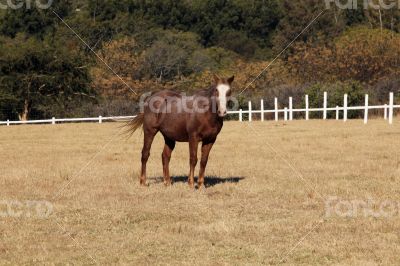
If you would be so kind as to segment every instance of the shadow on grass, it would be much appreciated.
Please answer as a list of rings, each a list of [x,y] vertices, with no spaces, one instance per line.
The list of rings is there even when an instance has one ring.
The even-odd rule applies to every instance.
[[[207,176],[206,175],[204,184],[206,188],[215,186],[220,184],[231,183],[238,183],[246,178],[242,177],[232,177],[224,178],[213,176]],[[172,183],[188,183],[188,176],[173,176],[172,179]],[[154,178],[150,178],[148,179],[154,181],[153,185],[154,184],[156,184],[164,182],[162,177],[158,177]],[[197,177],[195,177],[195,183],[197,183]]]

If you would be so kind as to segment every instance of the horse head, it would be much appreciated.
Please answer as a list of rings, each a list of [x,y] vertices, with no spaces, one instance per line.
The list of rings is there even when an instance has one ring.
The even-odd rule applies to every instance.
[[[226,116],[227,112],[227,105],[228,99],[231,95],[232,90],[231,87],[235,77],[233,76],[229,78],[225,79],[226,78],[220,78],[219,76],[215,75],[214,76],[214,87],[213,96],[214,96],[216,100],[217,110],[218,116],[222,117]]]

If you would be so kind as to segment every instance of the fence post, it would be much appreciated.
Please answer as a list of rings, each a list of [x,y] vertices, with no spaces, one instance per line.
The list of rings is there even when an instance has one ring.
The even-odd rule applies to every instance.
[[[368,123],[368,119],[369,103],[369,97],[367,93],[365,96],[365,104],[364,119],[364,124],[367,124]]]
[[[55,117],[52,117],[52,124],[55,125],[56,124],[55,119]]]
[[[386,103],[384,106],[384,120],[387,120],[388,114],[388,106]]]
[[[389,124],[393,124],[393,116],[394,100],[394,94],[392,91],[390,94],[389,109]]]
[[[278,100],[279,99],[275,98],[275,121],[278,121],[279,120],[278,111]]]
[[[265,119],[264,118],[264,114],[265,116],[264,111],[264,100],[261,100],[261,120],[263,123]]]
[[[9,120],[7,120],[7,126],[10,126]]]
[[[264,100],[261,100],[261,120],[263,123],[264,119]]]
[[[286,106],[284,109],[284,121],[287,121],[288,119],[288,109]]]
[[[344,104],[343,117],[343,121],[345,122],[347,121],[348,109],[347,110],[348,104],[348,96],[346,93],[344,96]]]
[[[240,109],[239,112],[239,121],[242,122],[243,120],[243,116],[242,109]]]
[[[323,114],[323,119],[326,120],[327,118],[327,92],[324,92],[324,98],[323,109],[324,107]]]
[[[293,98],[291,97],[289,97],[289,120],[292,121],[293,119]]]
[[[339,120],[339,106],[336,106],[336,120]]]
[[[305,106],[306,110],[306,120],[309,120],[309,96],[307,95],[305,95],[305,104],[306,108]]]
[[[250,100],[248,105],[249,107],[249,122],[252,122],[252,104]]]
[[[102,124],[102,116],[99,116],[99,124]]]

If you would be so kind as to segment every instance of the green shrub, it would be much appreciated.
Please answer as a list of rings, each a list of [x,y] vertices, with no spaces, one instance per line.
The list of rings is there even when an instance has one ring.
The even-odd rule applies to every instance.
[[[342,107],[344,103],[344,94],[348,94],[348,106],[360,106],[364,105],[364,100],[365,90],[359,82],[355,81],[348,81],[344,82],[337,82],[332,84],[320,83],[315,84],[305,90],[305,94],[309,95],[309,100],[310,108],[323,108],[323,102],[324,92],[328,92],[328,107],[334,107],[338,106]],[[348,110],[348,118],[356,118],[360,117],[362,112],[358,110]],[[310,115],[311,118],[321,118],[323,114],[320,112],[311,112]],[[336,115],[336,113],[331,111],[328,114],[328,118],[334,118]]]

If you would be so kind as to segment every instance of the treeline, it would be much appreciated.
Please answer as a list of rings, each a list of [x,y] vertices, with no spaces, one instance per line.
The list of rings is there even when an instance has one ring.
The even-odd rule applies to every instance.
[[[298,33],[302,31],[321,11],[325,10],[319,19],[255,82],[239,97],[243,108],[249,98],[259,99],[278,96],[284,100],[290,95],[301,101],[301,96],[306,92],[313,96],[316,105],[322,91],[327,90],[333,93],[349,92],[357,102],[356,96],[368,92],[374,102],[384,102],[389,91],[395,91],[399,97],[400,13],[399,9],[383,10],[369,9],[343,10],[332,5],[332,9],[326,9],[324,1],[314,0],[83,0],[61,0],[54,2],[49,9],[27,8],[1,10],[0,17],[0,119],[34,119],[39,118],[130,114],[136,111],[135,104],[143,92],[167,88],[189,92],[208,85],[214,72],[224,75],[237,74],[235,86],[238,93],[244,89]]]

